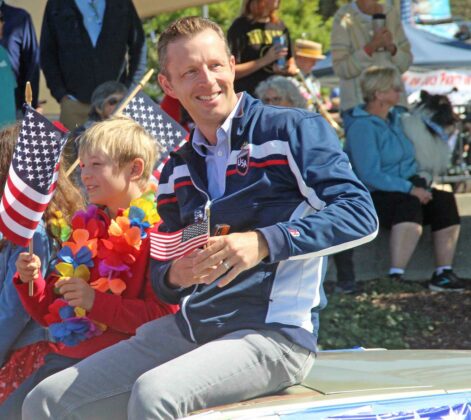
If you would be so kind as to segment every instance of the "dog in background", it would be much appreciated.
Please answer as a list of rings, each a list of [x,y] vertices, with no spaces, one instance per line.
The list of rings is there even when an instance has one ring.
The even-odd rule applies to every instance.
[[[448,169],[452,162],[452,152],[456,141],[456,135],[454,135],[459,117],[455,114],[452,104],[446,95],[436,94],[431,94],[426,91],[422,90],[420,94],[420,102],[409,112],[402,115],[402,123],[405,134],[413,142],[416,152],[416,159],[418,166],[418,175],[425,179],[428,186],[432,183],[434,177],[446,174]],[[455,141],[453,143],[453,136],[455,137]]]

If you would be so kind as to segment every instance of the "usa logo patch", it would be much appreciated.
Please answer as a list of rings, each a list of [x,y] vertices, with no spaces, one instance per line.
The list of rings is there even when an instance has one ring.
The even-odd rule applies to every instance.
[[[244,176],[248,173],[250,156],[249,149],[245,148],[238,154],[236,164],[236,171],[239,175]]]
[[[292,228],[288,228],[288,232],[292,235],[291,236],[295,237],[299,237],[300,236],[300,232],[296,229]]]

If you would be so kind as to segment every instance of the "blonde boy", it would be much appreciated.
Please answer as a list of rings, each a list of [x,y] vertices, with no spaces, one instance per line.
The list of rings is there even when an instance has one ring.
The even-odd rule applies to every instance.
[[[75,364],[81,360],[134,334],[139,326],[158,317],[175,312],[175,307],[161,302],[153,292],[147,276],[149,245],[147,234],[148,225],[142,227],[140,241],[134,238],[133,246],[138,250],[124,255],[116,251],[119,265],[128,264],[127,272],[120,271],[120,267],[111,269],[107,253],[118,228],[123,230],[122,237],[128,240],[126,224],[116,216],[123,216],[123,209],[128,208],[132,200],[139,198],[149,187],[149,180],[157,152],[156,143],[141,126],[128,118],[120,117],[98,123],[87,130],[81,138],[79,151],[82,181],[86,189],[90,203],[98,207],[90,206],[86,213],[77,214],[77,225],[87,231],[90,239],[97,238],[97,251],[94,257],[88,280],[80,277],[65,277],[56,264],[56,270],[63,276],[57,281],[57,272],[45,280],[40,273],[40,263],[37,255],[21,254],[17,261],[16,287],[23,304],[34,319],[45,326],[45,317],[52,317],[50,304],[56,304],[57,293],[71,308],[83,308],[86,312],[86,318],[96,326],[107,326],[102,333],[88,337],[78,337],[71,334],[46,361],[44,365],[25,381],[0,408],[0,418],[20,418],[22,403],[27,394],[41,381],[51,375]],[[36,293],[32,298],[28,296],[27,289],[29,281],[34,281]],[[106,289],[107,279],[124,290],[120,293],[115,293],[113,287]],[[75,229],[70,241],[76,240],[77,251],[73,255],[73,259],[78,259],[79,244],[74,235],[80,229]],[[55,328],[64,326],[65,333],[69,324],[64,320],[51,324]],[[153,194],[147,194],[147,202],[153,204]],[[144,220],[155,220],[156,213]],[[78,341],[73,345],[69,344],[74,340]],[[88,241],[87,246],[94,248]],[[89,223],[93,218],[95,223]]]

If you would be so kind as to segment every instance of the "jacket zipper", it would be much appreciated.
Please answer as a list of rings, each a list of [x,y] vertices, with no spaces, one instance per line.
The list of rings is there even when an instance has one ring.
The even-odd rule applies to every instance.
[[[193,332],[186,310],[187,304],[190,299],[198,289],[198,285],[195,286],[191,294],[185,297],[182,302],[180,306],[183,317],[187,325],[189,332],[191,340],[196,343],[196,339]],[[194,187],[203,194],[204,194],[207,199],[205,207],[208,211],[211,205],[211,201],[209,195],[204,191],[197,187],[190,174],[190,178]],[[209,226],[210,221],[208,221]]]

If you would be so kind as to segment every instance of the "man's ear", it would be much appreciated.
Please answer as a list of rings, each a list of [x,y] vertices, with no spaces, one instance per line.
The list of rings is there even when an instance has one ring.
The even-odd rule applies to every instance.
[[[178,99],[174,92],[171,84],[169,80],[164,74],[160,73],[158,75],[158,81],[161,87],[165,93],[166,94],[176,99]]]
[[[145,163],[144,165],[144,160],[141,158],[136,158],[132,161],[130,169],[131,168],[130,174],[131,176],[131,180],[139,180],[142,176],[144,169]]]

